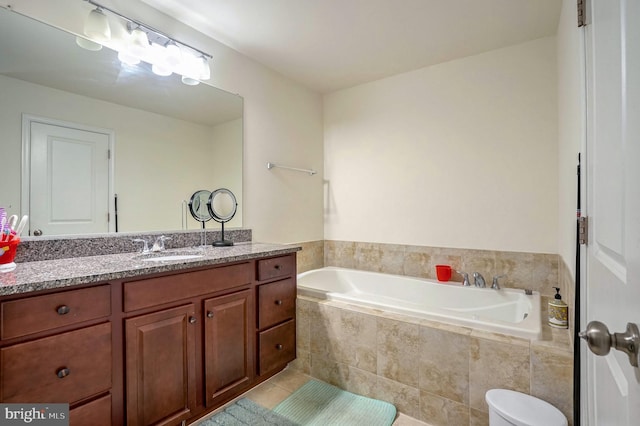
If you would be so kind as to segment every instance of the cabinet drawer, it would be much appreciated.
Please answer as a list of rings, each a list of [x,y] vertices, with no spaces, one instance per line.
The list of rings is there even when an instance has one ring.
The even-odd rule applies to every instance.
[[[259,260],[258,262],[258,280],[262,281],[276,278],[289,276],[295,274],[296,270],[296,259],[295,254],[291,255],[274,258]]]
[[[101,286],[68,291],[3,302],[1,306],[2,315],[1,328],[1,336],[3,340],[74,324],[111,315],[110,285]]]
[[[82,405],[71,410],[69,414],[70,417],[69,426],[112,426],[111,417],[111,395],[107,395],[98,399]]]
[[[296,333],[295,320],[290,321],[263,332],[259,333],[259,374],[262,375],[282,366],[296,358],[296,342],[295,335]]]
[[[296,300],[296,281],[292,278],[258,286],[258,295],[259,311],[258,328],[263,329],[272,325],[282,322],[295,316]]]
[[[7,403],[15,402],[52,403],[73,402],[108,390],[111,386],[111,323],[105,323],[99,325],[11,346],[0,349],[1,371],[2,381],[0,391],[0,401]]]
[[[183,273],[160,277],[128,282],[124,286],[124,310],[127,312],[185,299],[236,287],[250,284],[252,280],[252,269],[249,263],[240,264],[213,268],[201,271]]]

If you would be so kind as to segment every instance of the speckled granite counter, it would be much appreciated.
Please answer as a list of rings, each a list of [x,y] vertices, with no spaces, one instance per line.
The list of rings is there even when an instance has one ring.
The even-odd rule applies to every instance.
[[[166,250],[159,255],[199,254],[203,256],[191,259],[171,261],[143,261],[150,256],[158,256],[159,254],[144,255],[140,253],[126,253],[18,263],[14,270],[0,273],[0,296],[25,293],[35,291],[53,289],[126,278],[163,272],[176,271],[197,267],[292,253],[301,249],[297,246],[247,242],[228,247],[191,247]]]

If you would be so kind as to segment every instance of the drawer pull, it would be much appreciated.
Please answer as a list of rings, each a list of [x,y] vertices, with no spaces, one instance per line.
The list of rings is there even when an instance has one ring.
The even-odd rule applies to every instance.
[[[283,349],[283,345],[281,344],[276,344],[275,347],[277,350],[281,350]]]
[[[70,307],[66,305],[62,305],[58,307],[57,308],[56,310],[59,315],[64,315],[69,313],[70,311]]]
[[[212,311],[208,311],[206,315],[207,315],[207,318],[213,318],[214,316],[214,312]]]
[[[282,305],[283,301],[279,299],[276,299],[274,303],[279,306]]]
[[[274,268],[277,270],[280,270],[281,269],[281,265],[277,264],[275,266],[274,264]]]
[[[195,316],[190,316],[188,320],[190,324],[195,324],[197,320],[196,320]]]
[[[58,369],[56,373],[57,377],[61,379],[64,378],[70,374],[70,370],[66,367],[61,367],[63,368]]]

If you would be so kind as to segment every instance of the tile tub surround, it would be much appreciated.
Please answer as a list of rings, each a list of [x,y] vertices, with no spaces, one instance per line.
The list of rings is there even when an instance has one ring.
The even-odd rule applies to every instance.
[[[324,240],[324,266],[332,266],[432,279],[436,279],[435,264],[448,264],[455,270],[466,271],[471,278],[472,272],[480,272],[485,278],[489,286],[492,281],[492,276],[505,275],[500,281],[502,287],[538,290],[543,297],[542,303],[546,305],[548,298],[552,298],[555,293],[554,287],[560,287],[563,299],[569,306],[569,315],[572,315],[574,304],[573,280],[566,266],[558,254],[494,251],[376,243],[329,240]],[[450,280],[461,282],[462,276],[454,272]]]
[[[142,249],[141,243],[135,243],[131,240],[142,238],[150,242],[149,249],[158,236],[163,235],[172,238],[164,243],[167,249],[197,246],[201,244],[201,230],[192,230],[190,231],[176,231],[137,233],[118,233],[87,235],[75,235],[44,237],[23,237],[17,251],[15,262],[17,263],[68,258],[138,252]],[[227,229],[225,233],[225,238],[236,243],[252,241],[252,231],[248,229]],[[221,238],[221,231],[206,230],[208,244]]]
[[[294,245],[301,247],[301,251],[298,252],[297,259],[297,273],[300,273],[324,267],[324,240],[315,240],[317,241],[303,242]]]
[[[484,399],[486,391],[493,388],[505,388],[520,391],[544,399],[559,408],[572,421],[572,353],[567,331],[544,326],[542,339],[533,341],[399,315],[343,303],[298,296],[297,310],[298,357],[291,367],[311,376],[356,393],[393,402],[403,414],[434,425],[488,425],[488,408]]]

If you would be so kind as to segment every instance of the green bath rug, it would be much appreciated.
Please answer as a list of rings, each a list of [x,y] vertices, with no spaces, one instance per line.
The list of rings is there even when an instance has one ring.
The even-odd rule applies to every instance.
[[[197,426],[298,426],[284,417],[245,398],[242,398],[215,415],[208,419],[198,423]]]
[[[273,409],[274,413],[280,414],[295,423],[306,426],[349,425],[358,426],[362,425],[371,426],[388,426],[392,424],[396,415],[396,408],[390,403],[356,395],[320,381],[311,380],[297,390]]]

